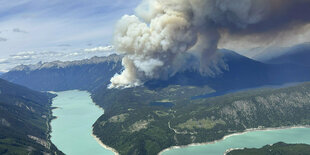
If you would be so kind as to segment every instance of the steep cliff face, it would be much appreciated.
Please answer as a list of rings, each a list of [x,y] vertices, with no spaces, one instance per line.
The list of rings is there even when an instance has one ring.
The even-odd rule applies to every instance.
[[[74,89],[87,90],[91,91],[95,89],[99,86],[106,85],[109,83],[111,77],[122,69],[121,62],[121,56],[113,55],[106,57],[96,57],[79,61],[65,62],[58,61],[46,63],[40,63],[33,65],[21,65],[16,67],[9,72],[2,75],[1,77],[11,82],[26,86],[32,89],[42,91],[50,91],[48,90],[57,91],[70,90]]]
[[[46,153],[57,154],[62,154],[51,142],[49,139],[49,134],[50,128],[48,123],[52,119],[51,112],[51,100],[53,96],[50,94],[37,92],[21,86],[10,83],[4,80],[0,79],[0,154],[42,154]]]

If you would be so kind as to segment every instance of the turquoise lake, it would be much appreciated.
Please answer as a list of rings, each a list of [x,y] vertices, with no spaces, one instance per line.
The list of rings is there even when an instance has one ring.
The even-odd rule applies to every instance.
[[[106,149],[99,144],[92,135],[92,124],[105,112],[92,102],[89,92],[73,90],[72,91],[57,92],[57,96],[53,101],[53,106],[58,108],[53,110],[53,115],[57,117],[57,119],[52,120],[51,125],[52,129],[51,138],[52,142],[63,152],[68,155],[113,155],[112,151]],[[310,144],[310,128],[292,128],[288,129],[283,129],[264,131],[252,131],[239,135],[235,135],[214,143],[196,146],[190,146],[171,150],[163,152],[162,155],[223,155],[226,150],[232,148],[242,148],[246,147],[251,148],[259,148],[265,145],[275,143],[280,141],[288,143],[303,143]]]
[[[288,129],[282,129],[262,131],[253,131],[249,132],[239,135],[232,136],[220,141],[210,144],[194,146],[190,146],[181,148],[174,149],[164,152],[160,155],[191,155],[189,154],[196,155],[224,155],[225,151],[231,148],[245,148],[243,147],[252,148],[259,148],[265,145],[269,144],[273,144],[280,141],[288,143],[303,143],[310,144],[310,128],[292,128]]]
[[[52,120],[51,124],[52,130],[51,137],[51,141],[63,152],[67,155],[113,155],[112,151],[107,150],[98,143],[92,135],[92,126],[97,119],[105,112],[93,103],[89,93],[85,91],[80,91],[75,90],[71,91],[58,92],[55,94],[59,95],[53,100],[53,106],[58,108],[53,110],[53,116],[57,116],[57,119]]]

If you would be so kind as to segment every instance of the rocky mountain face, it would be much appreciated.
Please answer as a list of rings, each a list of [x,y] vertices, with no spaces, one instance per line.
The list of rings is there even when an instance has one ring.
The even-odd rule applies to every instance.
[[[13,84],[4,80],[0,79],[0,154],[42,154],[46,153],[55,154],[62,154],[51,142],[49,138],[50,127],[48,123],[52,119],[51,112],[51,100],[53,96],[52,94],[36,92],[25,87]]]
[[[59,91],[77,89],[82,90],[86,90],[91,91],[95,89],[99,86],[107,86],[111,77],[122,69],[121,62],[121,56],[111,55],[107,57],[95,57],[88,59],[78,61],[64,62],[59,61],[44,63],[41,62],[37,64],[33,65],[21,65],[16,67],[10,71],[2,75],[1,77],[11,82],[19,84],[30,88],[35,90],[44,91]]]

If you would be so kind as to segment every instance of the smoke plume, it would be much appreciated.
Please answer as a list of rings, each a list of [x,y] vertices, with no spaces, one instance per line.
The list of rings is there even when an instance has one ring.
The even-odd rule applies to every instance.
[[[110,88],[124,88],[138,86],[151,79],[163,79],[168,78],[178,72],[191,68],[199,70],[202,74],[212,76],[220,72],[225,65],[216,51],[218,47],[218,43],[223,35],[230,34],[239,37],[250,34],[269,34],[280,33],[289,29],[293,29],[310,22],[310,0],[144,0],[136,9],[136,15],[124,15],[117,24],[114,39],[114,44],[116,51],[125,56],[122,61],[125,70],[120,74],[116,74],[111,80]],[[193,56],[198,59],[189,63],[189,61]],[[269,35],[261,35],[265,37]]]

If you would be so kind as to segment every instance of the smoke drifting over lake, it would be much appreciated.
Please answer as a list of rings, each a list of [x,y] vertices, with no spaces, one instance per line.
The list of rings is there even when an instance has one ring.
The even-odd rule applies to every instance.
[[[124,55],[122,62],[124,67],[123,72],[114,76],[111,80],[110,88],[127,88],[141,85],[146,81],[152,79],[166,79],[178,72],[188,69],[194,69],[198,71],[203,75],[214,76],[227,67],[217,52],[218,44],[221,38],[229,35],[231,39],[252,34],[258,34],[262,40],[278,33],[294,30],[306,24],[310,21],[310,0],[145,0],[137,7],[135,15],[124,15],[117,25],[114,40],[114,45],[117,52]]]

